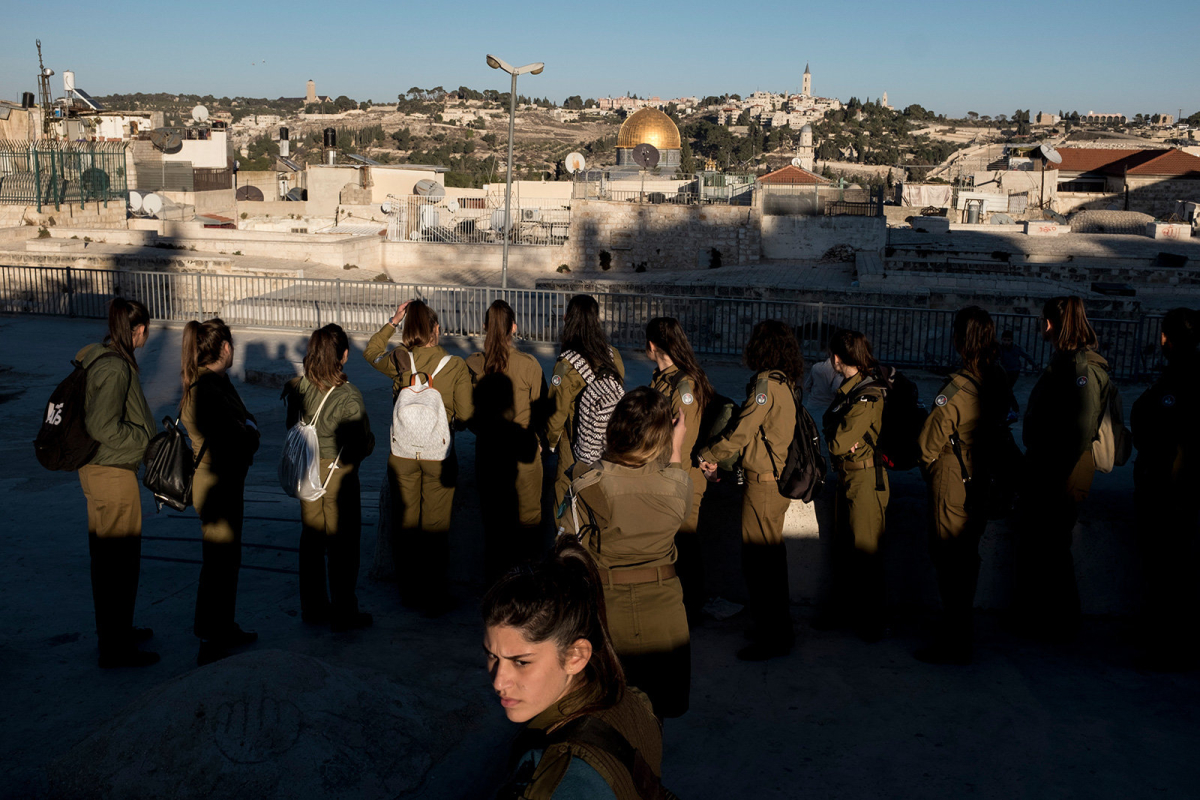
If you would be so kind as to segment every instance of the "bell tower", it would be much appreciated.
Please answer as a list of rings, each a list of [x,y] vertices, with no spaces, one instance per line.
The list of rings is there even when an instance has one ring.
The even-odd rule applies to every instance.
[[[801,93],[803,97],[812,97],[811,88],[811,74],[808,63],[806,66],[802,80],[802,89]]]

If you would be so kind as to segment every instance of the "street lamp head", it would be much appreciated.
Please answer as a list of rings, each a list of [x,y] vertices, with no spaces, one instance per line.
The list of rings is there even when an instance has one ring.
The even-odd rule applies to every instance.
[[[536,75],[540,74],[544,69],[544,62],[538,62],[535,64],[529,66],[533,68],[529,70],[531,75]]]
[[[488,66],[494,69],[499,69],[511,74],[514,74],[514,68],[510,65],[502,60],[495,57],[495,56],[488,54],[486,57],[486,62]]]

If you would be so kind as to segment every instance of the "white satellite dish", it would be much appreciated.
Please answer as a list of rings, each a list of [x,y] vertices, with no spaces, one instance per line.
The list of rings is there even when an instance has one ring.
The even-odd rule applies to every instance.
[[[1062,157],[1055,148],[1048,144],[1040,144],[1039,150],[1045,160],[1051,163],[1057,164],[1062,162]]]
[[[565,157],[564,165],[569,174],[573,174],[584,169],[586,165],[583,155],[577,152],[571,152]]]
[[[430,206],[425,206],[420,208],[419,219],[419,225],[422,230],[433,227],[438,227],[440,224],[440,216],[437,208]]]
[[[202,105],[198,105],[193,108],[191,113],[193,121],[198,124],[201,124],[207,121],[209,117],[209,113],[206,107]]]
[[[445,204],[446,209],[452,214],[456,214],[459,210],[459,204],[457,199],[452,198],[447,200]]]
[[[143,198],[140,192],[134,191],[129,191],[129,207],[131,212],[137,213],[143,210]]]
[[[142,210],[147,214],[151,216],[157,216],[162,210],[163,206],[163,202],[161,197],[153,192],[144,196],[142,200]]]
[[[802,168],[802,160],[798,157],[796,157],[791,160],[791,165],[798,168]]]
[[[495,209],[490,216],[491,227],[495,230],[508,232],[509,226],[506,221],[506,211],[503,209]]]
[[[392,213],[392,205],[390,202],[386,202],[381,205],[380,209],[383,214],[387,215]]]

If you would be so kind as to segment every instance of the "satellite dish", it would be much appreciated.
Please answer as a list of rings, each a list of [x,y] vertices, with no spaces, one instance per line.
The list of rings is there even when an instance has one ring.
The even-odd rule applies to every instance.
[[[265,197],[259,188],[252,185],[246,185],[238,188],[236,195],[236,200],[241,201],[263,201]]]
[[[445,188],[435,180],[429,179],[422,179],[414,184],[414,194],[425,197],[434,198],[445,197]]]
[[[1043,144],[1039,146],[1039,151],[1046,161],[1051,163],[1058,164],[1062,162],[1062,156],[1057,151],[1057,150],[1048,144]]]
[[[565,157],[564,166],[568,173],[573,174],[584,169],[586,165],[583,155],[577,152],[572,152]]]
[[[505,209],[495,209],[490,216],[490,220],[492,229],[500,231],[501,230],[507,232],[510,226],[506,221],[506,213]]]
[[[209,117],[209,113],[206,107],[202,105],[198,105],[193,108],[191,113],[193,121],[198,124],[201,124],[207,121]]]
[[[440,225],[440,217],[438,209],[432,206],[425,206],[420,209],[419,218],[419,225],[422,230]]]
[[[393,207],[389,201],[381,205],[380,209],[383,214],[388,215],[392,213]]]
[[[177,133],[165,128],[157,128],[150,132],[150,139],[154,147],[165,153],[170,154],[179,152],[182,148],[182,137]]]
[[[998,225],[1009,225],[1016,224],[1016,221],[1010,215],[1000,212],[992,214],[989,220],[989,224]]]
[[[457,199],[451,198],[445,204],[446,209],[452,214],[456,214],[459,210],[459,204]]]
[[[790,162],[793,167],[801,168],[803,162],[799,157],[795,157]]]
[[[142,211],[143,205],[143,199],[141,193],[134,190],[129,191],[129,207],[131,212],[136,213]]]
[[[142,203],[142,210],[148,215],[155,216],[162,211],[163,205],[162,198],[157,194],[151,193],[144,196]]]
[[[652,145],[645,142],[634,147],[632,151],[632,156],[635,162],[640,165],[643,169],[651,169],[658,164],[660,156],[658,149]]]

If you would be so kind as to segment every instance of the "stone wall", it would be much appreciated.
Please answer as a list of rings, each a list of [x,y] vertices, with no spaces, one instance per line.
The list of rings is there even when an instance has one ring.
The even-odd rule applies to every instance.
[[[603,201],[573,201],[566,262],[573,270],[585,272],[632,272],[641,268],[652,270],[708,267],[717,250],[723,265],[759,263],[762,244],[759,211],[750,207],[709,205],[701,206],[654,205]],[[602,264],[602,254],[607,254],[607,270]]]
[[[879,252],[886,243],[887,220],[882,217],[835,216],[762,216],[762,250],[764,258],[778,260],[818,260],[831,248],[837,245],[847,245],[856,250]]]
[[[338,236],[307,234],[289,234],[221,229],[204,229],[198,222],[162,222],[161,237],[175,245],[201,252],[235,254],[310,262],[338,267],[351,263],[365,269],[379,269],[382,265],[382,236]]]
[[[382,242],[382,265],[392,280],[399,283],[410,281],[406,270],[416,267],[433,267],[495,269],[495,279],[491,284],[499,285],[502,263],[502,246],[495,244],[467,244],[396,242],[386,242]],[[552,246],[509,246],[509,268],[542,272],[551,276],[559,265],[570,262],[570,245]]]
[[[0,228],[27,225],[52,227],[57,226],[85,228],[126,228],[127,213],[125,200],[110,200],[107,204],[100,202],[89,202],[82,206],[75,204],[70,205],[64,204],[57,208],[50,204],[43,204],[41,212],[37,211],[36,205],[10,205],[0,204]]]

